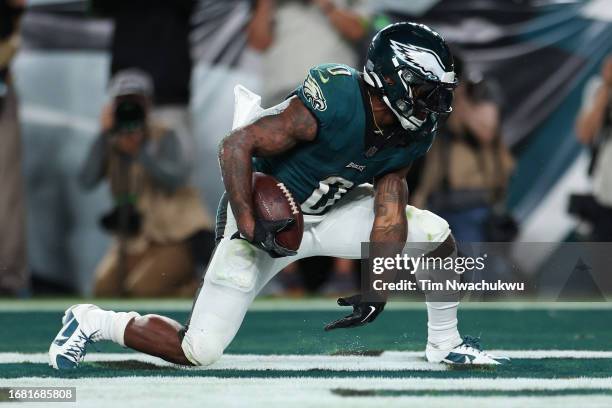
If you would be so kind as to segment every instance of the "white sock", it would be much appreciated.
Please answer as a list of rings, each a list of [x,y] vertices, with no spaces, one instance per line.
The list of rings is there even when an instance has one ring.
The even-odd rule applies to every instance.
[[[451,349],[462,343],[457,327],[458,323],[457,317],[457,313],[459,302],[426,302],[428,315],[428,342],[434,346],[441,349]]]
[[[124,338],[125,329],[131,319],[141,316],[135,312],[118,312],[108,311],[100,309],[87,311],[87,320],[90,325],[92,330],[99,330],[96,336],[96,340],[110,340],[124,347],[125,347]]]

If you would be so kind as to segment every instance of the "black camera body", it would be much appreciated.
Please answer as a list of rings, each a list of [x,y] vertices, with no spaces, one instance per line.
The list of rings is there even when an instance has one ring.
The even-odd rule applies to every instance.
[[[118,98],[115,103],[114,116],[114,129],[116,133],[121,134],[132,131],[141,129],[145,127],[146,115],[144,103],[139,96],[123,96]]]

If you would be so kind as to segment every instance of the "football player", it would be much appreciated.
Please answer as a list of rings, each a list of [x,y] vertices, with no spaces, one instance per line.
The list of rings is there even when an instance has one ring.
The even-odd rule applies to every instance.
[[[50,347],[50,364],[59,369],[76,367],[82,359],[89,343],[105,339],[177,364],[208,365],[218,360],[237,332],[249,306],[266,283],[288,264],[298,259],[318,255],[360,259],[362,241],[405,246],[408,251],[413,243],[428,243],[437,256],[450,256],[456,248],[448,224],[435,214],[409,206],[405,177],[411,163],[429,150],[440,118],[450,113],[453,91],[457,83],[449,50],[441,36],[423,24],[398,23],[384,28],[372,39],[363,73],[345,65],[323,64],[310,69],[302,85],[287,99],[233,130],[220,144],[219,157],[226,193],[220,203],[217,218],[218,243],[193,307],[189,322],[185,326],[164,316],[108,311],[86,304],[71,306],[63,316],[63,326]],[[428,361],[452,364],[499,364],[505,360],[485,353],[473,337],[461,338],[457,328],[458,301],[437,301],[426,294],[428,317],[428,339],[425,354]],[[274,176],[290,190],[304,213],[304,235],[298,252],[280,246],[273,237],[288,224],[257,219],[253,211],[251,179],[254,170]],[[353,307],[353,313],[326,326],[326,330],[354,327],[372,322],[384,309],[384,301],[368,301],[360,295],[338,300],[339,304]]]

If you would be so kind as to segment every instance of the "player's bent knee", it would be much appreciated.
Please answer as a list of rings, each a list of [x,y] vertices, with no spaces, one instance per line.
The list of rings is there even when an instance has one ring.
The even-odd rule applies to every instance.
[[[450,233],[450,228],[448,222],[436,214],[427,210],[420,209],[409,205],[406,208],[406,217],[410,226],[408,240],[414,242],[421,242],[425,243],[429,242],[433,243],[438,242],[444,242]]]
[[[215,363],[222,356],[224,349],[222,342],[215,334],[196,333],[195,335],[188,330],[183,339],[181,345],[185,357],[193,364],[197,366],[206,366]]]

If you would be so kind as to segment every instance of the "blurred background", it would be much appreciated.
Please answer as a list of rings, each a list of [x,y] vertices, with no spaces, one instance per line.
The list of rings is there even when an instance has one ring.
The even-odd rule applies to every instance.
[[[193,296],[213,246],[214,213],[223,189],[216,155],[218,142],[232,128],[234,85],[241,84],[262,96],[265,106],[275,105],[300,84],[310,66],[326,62],[338,62],[361,68],[368,43],[376,31],[395,21],[425,22],[444,36],[455,52],[462,83],[456,94],[454,110],[427,157],[416,165],[409,179],[412,202],[446,217],[459,241],[545,243],[548,256],[563,242],[612,241],[612,143],[612,60],[612,0],[581,0],[150,0],[114,1],[0,0],[0,110],[0,296],[28,297],[33,295],[136,296]],[[335,295],[358,290],[358,262],[313,258],[288,267],[267,287],[267,295]],[[527,263],[543,262],[541,254]]]

